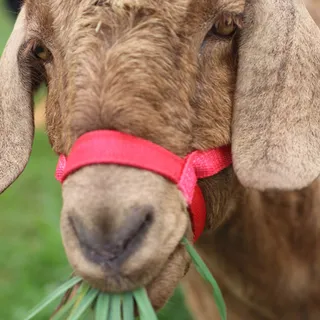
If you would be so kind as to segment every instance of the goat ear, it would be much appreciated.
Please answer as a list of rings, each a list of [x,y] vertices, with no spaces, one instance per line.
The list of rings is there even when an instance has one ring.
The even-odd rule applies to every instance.
[[[239,45],[239,61],[232,130],[232,147],[234,170],[240,182],[246,187],[252,187],[260,190],[271,189],[299,189],[308,185],[319,176],[320,172],[320,31],[306,9],[303,0],[248,0],[246,5],[244,26]]]
[[[0,59],[0,193],[4,191],[21,173],[24,169],[28,161],[32,146],[34,130],[32,106],[32,99],[30,79],[25,79],[31,74],[26,70],[22,70],[21,64],[18,58],[20,48],[25,38],[26,30],[26,19],[24,7],[22,9],[16,21],[15,26],[2,55]]]

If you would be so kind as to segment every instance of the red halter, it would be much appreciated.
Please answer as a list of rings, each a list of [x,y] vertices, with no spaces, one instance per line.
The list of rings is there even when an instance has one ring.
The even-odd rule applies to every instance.
[[[56,179],[62,183],[70,174],[85,166],[95,164],[115,164],[134,167],[151,171],[163,176],[176,184],[183,194],[188,205],[190,211],[194,235],[194,241],[196,241],[204,230],[206,219],[206,208],[204,199],[201,190],[197,184],[197,180],[203,178],[215,175],[232,164],[230,145],[207,151],[195,151],[191,153],[184,158],[181,158],[162,147],[149,141],[130,135],[116,131],[106,130],[99,130],[86,133],[79,138],[73,146],[68,157],[60,155],[58,164],[56,170]]]

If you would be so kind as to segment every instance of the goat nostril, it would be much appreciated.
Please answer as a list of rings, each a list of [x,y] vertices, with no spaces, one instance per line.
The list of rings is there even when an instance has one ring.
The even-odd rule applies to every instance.
[[[128,214],[125,220],[119,228],[115,228],[108,224],[108,230],[106,230],[104,221],[111,219],[110,212],[104,212],[104,214],[99,217],[100,223],[98,222],[92,227],[88,228],[82,220],[78,217],[70,216],[69,221],[75,235],[78,239],[81,249],[87,259],[97,264],[118,267],[131,255],[139,248],[149,228],[154,220],[154,207],[147,205],[146,206],[134,207],[128,211]]]
[[[127,220],[124,225],[116,236],[115,242],[121,246],[120,250],[125,253],[125,257],[127,257],[134,252],[141,243],[146,233],[153,221],[154,217],[154,210],[152,206],[145,206],[141,207],[134,207],[129,214]]]
[[[138,209],[138,215],[141,215],[141,224],[140,228],[142,228],[152,223],[154,218],[154,211],[153,207],[149,206],[145,206],[145,207]],[[135,211],[133,211],[133,214],[135,214]]]
[[[149,223],[153,221],[153,214],[154,213],[151,212],[147,213],[145,220],[146,223]]]

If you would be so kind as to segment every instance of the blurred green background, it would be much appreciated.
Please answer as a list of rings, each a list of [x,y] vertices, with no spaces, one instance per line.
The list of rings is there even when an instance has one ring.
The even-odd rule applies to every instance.
[[[41,124],[43,109],[38,102],[36,109],[39,118],[32,155],[27,168],[17,181],[5,193],[0,196],[0,206],[1,210],[0,223],[0,320],[23,320],[29,310],[53,290],[70,275],[71,269],[68,264],[61,241],[59,226],[59,219],[61,204],[60,184],[54,179],[54,174],[57,157],[51,149]],[[189,320],[190,318],[184,306],[182,292],[178,291],[159,315],[160,320]],[[0,0],[0,55],[9,36],[14,23],[14,16],[9,13],[4,0]],[[35,319],[40,320],[48,320],[50,314],[56,305],[55,303]],[[36,101],[42,101],[39,97]]]

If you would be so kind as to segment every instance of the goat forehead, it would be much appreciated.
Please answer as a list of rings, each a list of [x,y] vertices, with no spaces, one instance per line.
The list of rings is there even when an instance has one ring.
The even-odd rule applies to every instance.
[[[60,34],[67,25],[69,31],[74,24],[79,22],[84,15],[86,19],[89,17],[99,16],[101,20],[101,12],[106,11],[112,12],[115,15],[120,15],[123,10],[128,11],[136,9],[134,8],[144,9],[142,8],[153,9],[156,11],[161,11],[162,7],[167,9],[162,11],[169,15],[173,20],[176,15],[182,16],[190,6],[188,5],[195,0],[67,0],[26,0],[27,9],[31,14],[32,18],[28,20],[31,21],[34,16],[40,18],[42,25],[45,22],[42,16],[50,16],[55,26],[61,29]]]
[[[133,6],[131,7],[138,6],[140,7],[148,5],[149,6],[150,4],[155,5],[160,2],[160,1],[150,0],[108,0],[104,1],[100,1],[106,3],[114,7],[119,7],[121,8],[127,6]],[[161,1],[161,2],[165,2],[163,1]]]
[[[222,10],[238,11],[243,7],[246,0],[67,0],[24,0],[27,7],[27,11],[31,12],[32,18],[36,16],[40,17],[42,25],[43,24],[49,25],[51,23],[47,20],[53,20],[55,24],[62,28],[67,24],[73,24],[83,13],[87,13],[87,9],[91,9],[95,7],[106,5],[113,9],[116,13],[118,9],[128,9],[137,7],[142,8],[151,8],[155,9],[166,8],[165,12],[174,20],[178,14],[178,16],[191,16],[186,14],[192,12],[193,17],[204,12],[216,13]],[[44,18],[42,17],[49,17],[50,19]]]
[[[133,15],[144,13],[143,11],[134,10],[134,8],[144,9],[145,8],[154,10],[158,12],[157,17],[163,16],[165,21],[175,27],[175,31],[181,31],[186,34],[196,32],[212,22],[212,17],[222,11],[242,11],[244,4],[246,0],[67,0],[25,0],[29,24],[28,27],[34,34],[39,34],[39,36],[61,48],[68,51],[70,47],[70,39],[74,40],[85,36],[87,27],[96,29],[102,23],[111,30],[116,31],[117,37],[130,27],[127,13],[132,10]],[[117,39],[112,36],[113,40]],[[148,29],[148,25],[144,28]],[[123,14],[121,12],[127,12]]]
[[[63,7],[84,8],[90,6],[108,6],[112,8],[124,8],[129,9],[127,8],[141,7],[152,7],[156,8],[166,6],[170,6],[177,7],[182,9],[184,7],[188,7],[189,3],[196,0],[71,0],[67,1],[61,0],[44,0],[50,5],[54,8],[58,9]]]
[[[71,8],[76,9],[80,7],[85,7],[97,5],[99,6],[108,5],[111,7],[121,7],[119,8],[128,7],[159,7],[168,6],[174,9],[181,10],[192,7],[199,6],[206,8],[210,8],[215,7],[223,9],[232,9],[241,6],[243,6],[246,0],[67,0],[69,1],[61,0],[24,0],[24,2],[27,6],[31,6],[37,9],[41,8],[42,10],[51,8],[59,12],[66,8]]]

